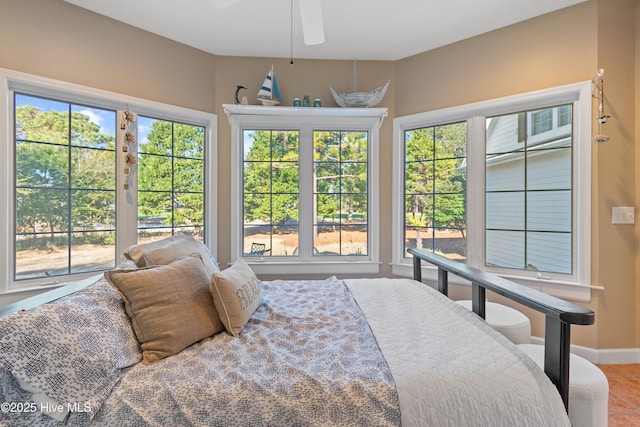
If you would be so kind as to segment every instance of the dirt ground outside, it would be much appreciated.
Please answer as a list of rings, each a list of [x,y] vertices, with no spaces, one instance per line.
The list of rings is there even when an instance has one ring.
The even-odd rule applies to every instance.
[[[17,253],[17,275],[19,279],[53,276],[67,273],[69,252],[66,246],[44,250],[22,250]],[[365,227],[345,227],[341,230],[325,227],[314,240],[314,254],[329,255],[367,255],[367,235]],[[73,273],[105,270],[114,268],[121,257],[118,253],[116,257],[114,245],[75,245],[71,251]],[[298,235],[290,229],[271,235],[266,227],[261,227],[245,237],[245,254],[250,255],[252,243],[264,244],[267,252],[255,254],[259,256],[296,256],[298,248]],[[453,259],[465,260],[466,240],[460,231],[439,231],[434,234],[430,232],[420,232],[421,247],[430,249],[435,247],[436,251]],[[417,247],[417,236],[415,230],[408,230],[406,236],[407,247]],[[161,238],[162,236],[141,238],[139,243],[144,243]]]
[[[345,227],[341,230],[325,227],[314,239],[314,253],[330,255],[366,255],[367,247],[367,236],[366,229]],[[419,235],[421,241],[419,245],[416,230],[407,230],[406,237],[406,247],[423,247],[427,249],[435,248],[435,251],[453,259],[464,260],[466,252],[466,237],[458,230],[443,230],[434,232],[431,230],[427,232],[423,231]],[[264,245],[265,253],[255,252],[256,256],[288,256],[297,254],[298,242],[298,236],[296,232],[289,230],[268,234],[268,227],[255,228],[252,233],[246,235],[244,241],[244,251],[246,255],[252,254],[252,248],[254,244]]]
[[[16,255],[16,273],[18,280],[42,277],[56,276],[68,273],[69,259],[69,251],[67,246],[55,246],[44,249],[19,250]],[[119,263],[122,254],[115,254],[115,245],[82,244],[73,246],[71,252],[71,273],[78,273],[113,269]],[[159,236],[149,237],[141,237],[138,243],[145,243],[167,237],[171,234],[165,233]]]
[[[16,255],[16,274],[18,279],[27,279],[40,277],[57,276],[63,274],[67,274],[69,259],[69,253],[68,248],[58,247],[43,250],[39,249],[25,250],[19,251]],[[115,267],[115,250],[114,246],[105,246],[89,244],[74,246],[71,253],[71,272],[76,273],[106,270],[111,269]]]

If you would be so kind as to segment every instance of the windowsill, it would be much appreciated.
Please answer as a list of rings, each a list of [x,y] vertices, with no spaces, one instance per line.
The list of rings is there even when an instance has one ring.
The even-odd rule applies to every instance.
[[[605,288],[601,286],[593,286],[571,282],[553,280],[529,278],[518,276],[512,276],[500,275],[500,276],[517,283],[539,291],[562,299],[583,302],[589,302],[591,299],[591,290],[604,290]],[[394,263],[392,266],[392,271],[395,276],[406,277],[413,277],[413,265],[406,263]],[[430,266],[422,266],[422,275],[423,281],[437,283],[438,277],[437,268]],[[448,274],[449,284],[455,285],[470,286],[470,282],[459,277],[454,274]]]
[[[98,274],[92,274],[88,276],[80,277],[76,277],[72,280],[59,281],[55,283],[47,284],[43,284],[23,285],[20,287],[15,287],[4,290],[0,290],[0,295],[14,295],[22,293],[30,293],[35,292],[39,293],[51,290],[73,284],[86,283],[94,282],[103,277],[103,272]]]
[[[102,274],[97,274],[78,281],[64,283],[59,286],[48,286],[43,289],[42,288],[30,289],[36,294],[29,296],[24,296],[8,303],[0,306],[0,316],[15,313],[33,308],[49,302],[54,301],[65,296],[78,291],[94,283],[102,277]]]
[[[380,262],[368,261],[316,261],[312,262],[280,261],[274,261],[270,259],[254,257],[244,257],[243,260],[250,265],[252,269],[256,274],[275,275],[294,275],[317,274],[325,274],[329,275],[340,274],[375,274],[379,272]]]

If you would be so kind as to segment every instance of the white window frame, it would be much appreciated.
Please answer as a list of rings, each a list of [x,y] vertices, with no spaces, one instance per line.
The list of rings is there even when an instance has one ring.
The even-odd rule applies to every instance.
[[[467,263],[472,266],[499,274],[515,281],[558,297],[580,301],[589,301],[591,296],[590,251],[591,243],[591,81],[586,81],[538,91],[395,118],[393,126],[393,155],[392,270],[394,275],[409,277],[413,274],[411,260],[403,256],[404,185],[403,179],[404,161],[404,133],[408,130],[467,120],[468,135],[467,156]],[[573,207],[573,255],[574,271],[572,275],[548,274],[537,275],[533,272],[485,268],[484,250],[485,220],[485,117],[544,108],[563,104],[573,104]],[[437,269],[432,266],[423,266],[423,277],[427,280],[437,280]],[[451,283],[467,283],[452,276]]]
[[[231,262],[240,258],[249,263],[257,274],[298,274],[376,274],[379,270],[379,146],[379,129],[387,112],[386,108],[353,109],[341,108],[268,107],[225,104],[224,109],[228,116],[231,127],[231,204]],[[243,130],[255,130],[264,129],[275,130],[282,129],[299,131],[299,201],[300,205],[299,220],[299,245],[301,249],[299,257],[243,257]],[[312,141],[313,132],[322,130],[343,131],[368,131],[368,244],[369,250],[366,256],[348,256],[314,257],[306,249],[313,246],[312,179],[313,147],[303,141]]]
[[[13,273],[15,258],[14,247],[14,167],[15,145],[13,123],[14,110],[13,93],[18,92],[101,108],[116,110],[129,110],[136,113],[156,118],[202,126],[206,127],[205,168],[205,243],[215,257],[217,250],[217,116],[214,114],[143,99],[0,68],[0,130],[4,143],[3,150],[5,154],[0,162],[1,191],[0,224],[0,294],[46,289],[71,283],[95,276],[97,272],[81,273],[57,276],[54,284],[44,284],[51,279],[39,279],[14,281]],[[122,133],[118,131],[116,150],[116,254],[123,254],[126,247],[137,243],[137,184],[136,167],[129,174],[130,191],[124,191],[125,164]],[[116,264],[122,260],[116,257]]]

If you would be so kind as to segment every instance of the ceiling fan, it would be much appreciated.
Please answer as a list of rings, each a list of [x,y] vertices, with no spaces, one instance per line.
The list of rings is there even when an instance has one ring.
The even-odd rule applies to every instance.
[[[299,0],[300,15],[304,39],[304,43],[307,45],[316,45],[321,44],[325,41],[321,0]],[[209,0],[213,5],[221,9],[229,7],[236,3],[240,2],[242,0]],[[293,0],[291,1],[291,9],[293,9]]]

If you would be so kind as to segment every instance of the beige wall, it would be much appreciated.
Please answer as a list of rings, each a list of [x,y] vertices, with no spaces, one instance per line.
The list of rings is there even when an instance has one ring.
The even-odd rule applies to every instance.
[[[635,147],[640,139],[640,73],[637,72],[640,68],[640,26],[636,25],[635,34],[635,105],[635,109],[634,113],[635,121]],[[638,226],[636,226],[635,237],[636,242],[635,247],[635,262],[636,268],[635,272],[636,276],[635,285],[635,312],[636,318],[635,327],[636,331],[635,340],[635,345],[640,348],[640,245],[638,242]],[[640,0],[636,0],[636,5],[635,22],[640,24]],[[640,150],[636,148],[634,157],[637,165],[640,165]],[[640,199],[640,185],[636,184],[636,189],[635,198],[637,204]],[[640,168],[636,168],[635,173],[635,182],[640,183]]]
[[[396,85],[396,112],[399,116],[501,97],[591,79],[596,69],[596,43],[597,37],[595,4],[590,2],[537,18],[398,61]]]
[[[612,139],[605,145],[593,145],[592,262],[593,283],[606,287],[605,291],[596,291],[588,306],[597,312],[596,326],[573,328],[573,342],[595,348],[635,348],[640,344],[639,286],[635,265],[640,264],[635,226],[611,226],[611,206],[634,206],[640,195],[636,180],[636,141],[640,136],[640,120],[636,120],[635,106],[640,100],[635,84],[636,41],[639,37],[635,23],[639,0],[592,0],[579,5],[396,62],[358,61],[358,89],[369,90],[391,80],[392,84],[380,106],[390,108],[381,132],[381,275],[390,275],[391,249],[391,199],[392,117],[399,116],[591,79],[597,68],[605,68],[607,110],[613,117],[604,130]],[[60,0],[3,0],[0,16],[0,67],[16,70],[134,96],[219,114],[218,190],[219,194],[218,257],[223,264],[230,262],[230,128],[222,109],[222,103],[232,103],[236,84],[249,87],[240,93],[253,101],[258,87],[272,63],[276,68],[284,104],[290,104],[295,96],[321,97],[324,106],[334,105],[328,90],[329,83],[342,92],[350,90],[352,82],[352,61],[295,60],[291,66],[288,59],[217,57],[72,6]],[[533,314],[534,334],[541,335],[543,319]]]
[[[616,206],[636,206],[635,158],[636,140],[634,136],[636,117],[634,101],[635,75],[635,16],[636,0],[600,0],[598,4],[597,24],[598,32],[598,68],[605,69],[605,93],[607,113],[613,116],[603,128],[603,132],[611,138],[606,144],[593,146],[593,210],[598,244],[593,246],[592,257],[595,271],[594,279],[606,287],[606,291],[599,293],[594,306],[599,319],[598,334],[598,346],[602,348],[624,347],[624,343],[633,343],[637,346],[635,325],[636,313],[635,295],[638,291],[638,279],[636,275],[635,256],[637,249],[637,233],[635,225],[611,225],[611,207]]]
[[[151,100],[210,112],[214,111],[215,88],[214,81],[216,57],[204,52],[154,35],[74,6],[59,0],[2,0],[0,8],[0,67]]]

